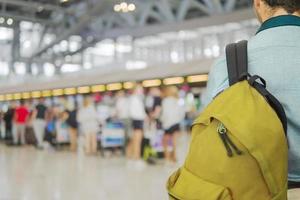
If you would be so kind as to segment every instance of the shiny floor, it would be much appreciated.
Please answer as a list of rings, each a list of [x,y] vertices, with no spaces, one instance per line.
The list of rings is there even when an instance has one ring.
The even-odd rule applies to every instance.
[[[31,147],[25,147],[21,148],[13,147],[8,147],[0,143],[0,200],[167,200],[165,185],[166,180],[169,175],[174,169],[165,166],[161,164],[154,166],[148,166],[142,171],[126,167],[126,160],[123,158],[115,158],[87,157],[80,151],[76,154],[65,151],[38,151]],[[293,190],[289,194],[289,200],[300,200],[300,191]],[[187,148],[180,144],[180,152],[179,159],[183,160]],[[182,144],[187,144],[187,140],[183,140]]]
[[[60,152],[38,151],[31,147],[19,148],[9,148],[0,144],[0,200],[97,200],[160,200],[167,199],[165,187],[166,180],[171,170],[160,165],[156,166],[148,166],[142,171],[126,168],[126,161],[122,158],[114,158],[88,157],[67,152]]]

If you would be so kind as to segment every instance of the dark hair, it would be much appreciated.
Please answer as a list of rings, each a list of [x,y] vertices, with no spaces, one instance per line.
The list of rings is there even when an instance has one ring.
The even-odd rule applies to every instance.
[[[25,100],[23,99],[21,99],[20,102],[21,105],[24,105],[25,104]]]
[[[300,10],[300,1],[298,0],[263,0],[271,7],[281,7],[285,9],[288,13],[292,13],[296,12]]]

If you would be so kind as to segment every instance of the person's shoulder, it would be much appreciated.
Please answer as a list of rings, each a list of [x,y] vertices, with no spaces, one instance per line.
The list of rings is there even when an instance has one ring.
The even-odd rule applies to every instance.
[[[217,59],[216,60],[212,66],[210,73],[210,79],[211,78],[212,78],[211,76],[213,76],[218,79],[223,79],[227,74],[227,67],[226,58],[227,57],[223,56]]]
[[[213,66],[226,66],[226,59],[225,55],[224,55],[220,57],[215,60]]]

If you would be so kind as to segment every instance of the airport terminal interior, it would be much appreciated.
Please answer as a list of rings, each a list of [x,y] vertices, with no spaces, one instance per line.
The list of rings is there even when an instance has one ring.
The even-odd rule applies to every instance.
[[[206,88],[209,72],[214,62],[223,55],[226,44],[251,38],[260,26],[254,14],[251,1],[247,0],[0,0],[0,162],[0,200],[168,200],[166,182],[171,173],[183,164],[188,151],[191,136],[190,132],[193,122],[201,111],[203,105],[202,98]]]

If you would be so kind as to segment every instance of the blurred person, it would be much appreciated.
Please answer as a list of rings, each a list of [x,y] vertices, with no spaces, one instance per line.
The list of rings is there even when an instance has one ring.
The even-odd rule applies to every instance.
[[[7,111],[6,111],[4,115],[5,129],[5,140],[12,140],[13,136],[13,123],[15,111],[16,106],[15,102],[11,102],[9,106]]]
[[[177,140],[180,133],[180,124],[184,117],[184,112],[180,105],[179,104],[179,99],[178,88],[175,86],[169,86],[164,89],[164,98],[162,102],[162,112],[161,117],[162,125],[165,131],[165,133],[163,139],[164,154],[166,161],[166,163],[175,163],[177,162],[176,157],[176,152]],[[170,143],[172,146],[172,150],[170,153],[169,148]]]
[[[23,145],[27,142],[25,140],[25,136],[26,124],[30,113],[27,106],[26,107],[26,103],[24,100],[20,100],[20,106],[17,107],[15,111],[14,118],[13,137],[13,141],[14,145],[17,145],[20,137],[20,141],[21,145]]]
[[[161,105],[162,103],[161,92],[160,88],[154,87],[155,88],[150,88],[148,98],[148,108],[147,110],[150,118],[157,121],[160,124],[159,119],[161,112]]]
[[[288,126],[287,132],[289,144],[289,167],[288,172],[289,188],[300,188],[300,106],[299,100],[300,94],[299,80],[300,68],[299,69],[300,61],[300,0],[254,0],[254,9],[259,20],[262,24],[255,36],[248,42],[248,65],[250,74],[257,74],[265,79],[268,84],[268,91],[272,94],[279,100],[285,111],[287,116]],[[229,85],[226,64],[226,58],[224,57],[217,61],[210,72],[207,91],[203,98],[204,107],[208,105],[218,93],[226,89]],[[289,199],[300,199],[300,189],[293,190],[299,194],[294,196]]]
[[[132,127],[133,131],[132,136],[127,147],[127,156],[129,160],[129,162],[134,161],[135,161],[136,167],[139,168],[143,168],[145,164],[144,163],[141,159],[141,146],[143,137],[144,121],[146,118],[146,114],[144,102],[144,91],[142,86],[141,85],[137,85],[129,99],[129,114],[132,121]]]
[[[157,87],[154,87],[149,89],[146,99],[145,104],[148,117],[145,121],[144,136],[142,142],[142,155],[146,161],[150,164],[154,164],[155,162],[152,157],[151,157],[147,159],[147,156],[145,156],[151,147],[151,142],[155,136],[157,132],[157,131],[162,129],[161,120],[160,122],[161,108],[162,99],[161,96],[161,89]]]
[[[45,100],[42,98],[41,98],[33,111],[33,127],[35,135],[37,142],[37,148],[42,149],[43,147],[43,143],[45,132],[46,124],[46,120],[47,108],[45,104]]]
[[[54,146],[56,141],[55,140],[55,136],[59,134],[60,132],[60,130],[57,125],[60,118],[63,118],[62,122],[63,121],[66,125],[67,113],[64,111],[63,110],[60,114],[58,107],[54,106],[48,108],[45,117],[45,129],[44,140],[46,143],[47,144],[42,146],[45,147]],[[67,124],[66,126],[65,124],[66,128],[64,129],[68,130]],[[66,131],[66,135],[68,135],[68,131]]]
[[[67,142],[70,136],[70,128],[67,122],[69,116],[67,112],[65,110],[63,111],[58,111],[57,113],[53,113],[53,114],[48,122],[48,130],[49,138],[52,142],[55,139],[56,144],[59,144]]]
[[[73,104],[74,103],[70,103],[67,105],[67,109],[66,111],[67,115],[67,119],[66,122],[69,127],[70,143],[70,150],[72,151],[76,151],[77,149],[78,128],[77,113],[77,103]]]
[[[116,95],[116,101],[115,110],[117,118],[121,121],[124,127],[126,139],[127,141],[129,138],[131,123],[129,116],[129,99],[126,95],[125,91],[118,91]]]
[[[85,146],[86,154],[96,154],[97,152],[97,133],[99,130],[99,122],[95,106],[91,103],[91,99],[89,97],[85,97],[83,102],[83,106],[78,110],[77,117],[78,123],[79,121],[80,128],[84,134],[85,138]]]
[[[102,99],[98,104],[96,110],[97,108],[97,114],[99,118],[100,122],[100,123],[102,127],[106,125],[107,121],[111,118],[112,114],[113,113],[110,105],[112,100],[112,98],[107,94],[105,94],[102,98]]]
[[[34,107],[31,101],[28,101],[27,103],[27,107],[29,111],[29,114],[28,119],[26,124],[25,133],[25,138],[26,144],[31,145],[36,145],[37,143],[37,141],[33,126],[34,116]]]
[[[0,137],[1,141],[3,139],[5,139],[5,135],[4,124],[4,113],[1,109],[0,114]]]

